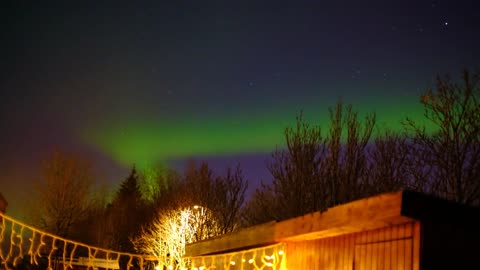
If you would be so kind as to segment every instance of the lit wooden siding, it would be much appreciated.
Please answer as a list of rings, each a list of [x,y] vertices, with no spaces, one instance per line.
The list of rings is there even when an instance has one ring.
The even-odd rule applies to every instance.
[[[287,263],[288,269],[341,269],[345,270],[356,269],[406,269],[419,270],[419,255],[420,223],[416,222],[381,229],[316,240],[292,242],[287,242]]]

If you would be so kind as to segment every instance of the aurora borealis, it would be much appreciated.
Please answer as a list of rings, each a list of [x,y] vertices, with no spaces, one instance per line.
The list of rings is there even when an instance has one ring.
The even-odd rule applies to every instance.
[[[103,128],[93,128],[91,132],[86,132],[83,138],[86,142],[100,149],[124,166],[128,166],[134,163],[142,168],[159,162],[171,159],[181,159],[186,157],[207,156],[225,156],[252,152],[257,153],[269,153],[277,147],[281,147],[284,142],[283,132],[284,128],[293,124],[296,116],[300,111],[293,110],[287,113],[279,111],[276,115],[258,116],[245,114],[206,119],[179,121],[179,123],[133,120],[129,123],[102,125]],[[400,120],[405,119],[406,116],[417,117],[422,114],[422,107],[411,105],[408,114],[398,105],[390,104],[390,108],[377,108],[357,106],[360,111],[378,112],[379,124],[394,130],[401,130]],[[329,120],[327,105],[321,110],[305,110],[304,114],[306,119],[312,123],[321,125],[326,134]]]
[[[456,79],[463,68],[479,69],[480,27],[477,1],[453,1],[345,1],[335,4],[315,3],[307,1],[240,1],[236,3],[219,3],[200,1],[155,1],[139,4],[100,3],[64,4],[7,2],[2,10],[2,37],[0,86],[1,94],[0,121],[1,163],[4,171],[0,176],[0,190],[10,202],[14,212],[31,183],[38,179],[40,162],[54,149],[78,153],[90,159],[99,173],[99,182],[116,185],[126,176],[132,164],[145,168],[155,163],[179,168],[190,158],[209,161],[215,169],[223,170],[225,164],[240,163],[252,189],[262,180],[269,180],[264,161],[276,147],[282,147],[284,128],[294,123],[296,115],[302,110],[306,120],[326,128],[328,121],[328,108],[340,99],[345,103],[350,103],[361,113],[376,112],[379,125],[399,130],[401,121],[407,116],[422,120],[422,108],[419,103],[419,96],[432,86],[436,75],[449,73]]]

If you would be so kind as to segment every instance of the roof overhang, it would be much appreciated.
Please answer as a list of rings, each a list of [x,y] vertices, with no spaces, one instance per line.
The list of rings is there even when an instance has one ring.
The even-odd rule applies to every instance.
[[[196,256],[221,253],[254,247],[263,246],[280,242],[310,240],[382,228],[419,220],[443,220],[447,217],[459,222],[480,214],[480,208],[467,207],[420,193],[409,191],[400,191],[398,192],[387,193],[355,201],[330,208],[322,212],[316,212],[279,222],[274,221],[243,229],[220,237],[191,244],[186,247],[186,256]]]

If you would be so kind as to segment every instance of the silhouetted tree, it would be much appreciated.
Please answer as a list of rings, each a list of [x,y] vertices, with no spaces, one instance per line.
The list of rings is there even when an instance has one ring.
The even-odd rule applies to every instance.
[[[247,184],[244,180],[241,169],[237,166],[235,170],[228,168],[225,175],[216,176],[206,163],[202,163],[198,168],[192,162],[187,169],[183,180],[182,187],[184,194],[182,201],[188,204],[184,206],[196,205],[211,210],[221,229],[221,233],[225,233],[233,231],[237,228],[240,223],[240,209],[244,201]]]
[[[268,164],[268,168],[274,179],[271,186],[263,186],[262,196],[257,196],[258,199],[263,199],[269,193],[275,194],[273,203],[275,207],[271,207],[265,210],[274,211],[269,213],[265,212],[267,215],[281,219],[297,216],[301,213],[305,213],[323,209],[326,203],[326,186],[322,185],[322,175],[321,169],[325,163],[325,154],[326,148],[325,141],[322,137],[320,128],[317,126],[312,126],[305,122],[300,114],[297,119],[295,128],[288,127],[285,130],[286,149],[279,149],[272,153],[273,162]]]
[[[182,177],[173,171],[158,175],[157,187],[150,187],[149,190],[154,190],[155,214],[151,221],[141,229],[141,234],[131,240],[137,250],[153,255],[165,257],[170,253],[170,258],[180,258],[184,251],[185,244],[221,235],[235,230],[240,224],[240,210],[244,201],[247,184],[244,180],[239,166],[235,169],[227,168],[225,175],[215,175],[206,162],[197,167],[194,162],[190,162]]]
[[[107,208],[108,222],[109,238],[110,242],[109,247],[115,250],[129,252],[134,252],[134,249],[130,239],[135,237],[139,232],[141,227],[145,221],[146,217],[145,203],[142,196],[138,182],[138,176],[135,167],[133,167],[129,176],[123,181],[112,202]]]
[[[330,126],[327,136],[323,137],[320,128],[309,124],[304,121],[301,114],[297,118],[295,128],[288,127],[285,131],[286,149],[277,150],[272,154],[273,160],[267,167],[274,178],[271,185],[264,185],[258,190],[247,205],[243,216],[245,223],[250,224],[273,219],[281,220],[316,211],[321,211],[332,206],[363,197],[370,193],[371,188],[368,184],[367,170],[368,166],[367,148],[375,125],[375,114],[366,115],[362,124],[358,118],[358,114],[352,110],[351,105],[344,107],[340,101],[335,107],[330,109]]]
[[[330,127],[329,134],[326,140],[326,162],[324,168],[322,168],[322,175],[325,180],[328,189],[325,208],[340,204],[367,196],[370,192],[370,188],[367,182],[367,171],[368,163],[367,159],[368,151],[367,147],[371,139],[376,122],[376,114],[368,114],[364,117],[363,122],[360,122],[357,111],[353,111],[351,104],[344,107],[340,101],[334,108],[330,108]]]
[[[471,75],[468,71],[464,71],[461,84],[452,82],[448,76],[437,78],[435,89],[430,89],[421,98],[427,123],[433,126],[429,129],[410,118],[405,122],[407,130],[413,134],[412,150],[418,159],[417,166],[413,169],[415,180],[427,183],[423,186],[427,191],[461,203],[480,205],[480,108],[479,99],[480,95],[479,78],[480,74]]]
[[[91,200],[90,206],[84,218],[72,227],[72,233],[70,239],[79,241],[91,245],[105,248],[109,248],[108,229],[108,217],[106,209],[109,202],[108,189],[107,185],[104,185],[97,188],[93,193]]]
[[[409,141],[405,134],[396,133],[389,130],[382,130],[376,137],[368,155],[369,161],[367,176],[369,180],[368,185],[369,195],[386,192],[391,192],[406,188],[416,190],[422,190],[422,184],[416,183],[411,176],[411,168],[414,158],[411,154]]]
[[[74,224],[78,222],[84,218],[90,205],[90,190],[92,182],[91,166],[85,161],[75,156],[66,154],[59,152],[54,152],[50,159],[46,160],[43,167],[43,177],[35,185],[31,211],[30,216],[35,224],[49,232],[62,237],[66,237],[70,235],[70,230]]]

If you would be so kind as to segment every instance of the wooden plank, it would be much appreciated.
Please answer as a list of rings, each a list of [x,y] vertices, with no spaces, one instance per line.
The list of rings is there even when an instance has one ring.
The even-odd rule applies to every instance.
[[[385,269],[385,235],[387,231],[386,227],[385,229],[380,230],[380,231],[378,234],[378,241],[384,243],[377,253],[378,258],[377,259],[377,265],[378,269]]]
[[[343,269],[342,261],[343,259],[343,250],[344,240],[345,236],[340,236],[342,237],[337,237],[337,240],[335,244],[335,252],[334,250],[335,258],[335,263],[336,269]]]
[[[301,240],[322,237],[324,238],[352,232],[370,230],[385,227],[394,224],[401,224],[412,220],[401,216],[401,208],[402,192],[388,193],[365,199],[352,202],[331,208],[324,212],[317,212],[282,222],[278,222],[278,230],[276,232],[276,239],[293,240]]]
[[[323,268],[323,258],[324,252],[323,239],[321,240],[314,240],[315,246],[314,244],[315,252],[315,256],[316,268],[321,269]]]
[[[378,261],[380,257],[379,254],[380,250],[383,246],[383,242],[382,244],[377,244],[372,247],[371,267],[372,270],[374,270],[378,268]],[[378,243],[379,241],[379,235],[382,233],[383,229],[379,229],[381,230],[376,230],[372,232],[372,243]]]
[[[367,233],[366,231],[366,243],[368,244],[365,244],[365,257],[363,258],[361,258],[365,260],[365,269],[372,269],[372,249],[373,245],[371,244],[372,242],[372,236],[373,232],[372,231],[368,231]]]
[[[348,255],[348,269],[351,269],[353,267],[354,263],[354,256],[355,240],[358,235],[358,232],[357,234],[351,237],[350,238],[348,250],[349,250]]]
[[[411,238],[407,241],[405,249],[405,267],[408,269],[412,269],[413,243],[412,245],[413,229],[414,223],[410,223],[405,225],[406,229],[405,235]]]
[[[420,244],[421,234],[421,222],[416,222],[414,223],[413,234],[413,238],[412,257],[413,255],[412,262],[412,269],[415,270],[419,270],[420,268]]]
[[[397,243],[397,265],[395,269],[405,269],[405,249],[406,249],[405,245],[405,241],[396,241]],[[405,225],[401,225],[403,226],[399,226],[398,231],[398,238],[401,239],[405,238]]]
[[[359,243],[361,244],[357,246],[361,247],[359,249],[358,257],[357,258],[357,253],[354,255],[356,256],[355,260],[358,261],[359,261],[359,268],[362,269],[367,269],[366,261],[365,259],[367,255],[367,250],[365,245],[367,242],[367,232],[362,232],[359,238]]]
[[[325,238],[368,230],[372,230],[419,220],[442,221],[446,218],[460,223],[464,221],[478,223],[469,217],[480,215],[479,208],[466,207],[418,193],[405,191],[389,193],[356,201],[331,208],[323,212],[317,212],[280,222],[271,222],[245,229],[214,239],[195,243],[187,246],[185,256],[195,256],[226,252],[254,247],[262,246],[278,242],[307,240]],[[420,243],[415,243],[416,239],[412,243],[416,247]],[[412,259],[416,264],[415,258],[413,254]],[[352,246],[352,255],[354,250]]]
[[[404,261],[405,269],[412,269],[412,254],[413,250],[412,239],[410,238],[411,239],[406,239],[405,242]]]
[[[331,237],[326,239],[325,240],[327,248],[325,250],[327,253],[327,259],[325,263],[326,263],[326,269],[336,269],[335,266],[335,253],[334,255],[335,244],[334,246],[335,237]]]
[[[338,269],[337,263],[338,249],[338,238],[340,237],[334,237],[333,239],[332,237],[331,243],[330,256],[331,254],[330,261],[331,269]]]
[[[311,248],[307,248],[310,246],[310,241],[306,241],[302,243],[302,247],[303,253],[297,253],[300,254],[305,254],[306,256],[305,261],[306,262],[302,263],[303,269],[308,269],[304,267],[307,265],[311,266],[314,262],[315,251]]]
[[[349,250],[353,249],[351,248],[350,247],[350,242],[353,237],[354,234],[348,234],[350,235],[345,235],[344,238],[345,238],[344,245],[343,249],[344,249],[342,264],[343,266],[343,270],[346,270],[351,269],[351,263],[349,255]]]
[[[404,236],[407,237],[412,237],[413,235],[413,224],[415,223],[411,222],[413,223],[409,223],[405,224],[405,229]]]
[[[186,251],[185,256],[196,256],[247,248],[271,244],[279,242],[305,240],[331,237],[356,232],[381,228],[397,224],[400,224],[413,221],[412,219],[401,215],[402,196],[402,192],[395,192],[380,195],[352,202],[331,208],[323,212],[317,212],[291,219],[279,222],[271,222],[248,228],[217,238],[209,240],[197,242],[186,246]]]
[[[392,241],[391,244],[391,248],[390,252],[391,256],[390,263],[391,261],[391,269],[394,270],[398,269],[397,266],[397,257],[398,253],[397,252],[397,248],[398,242],[396,241]],[[398,227],[393,227],[392,230],[392,239],[397,239],[398,237]]]
[[[413,259],[413,251],[413,236],[418,228],[418,223],[412,223],[410,224],[398,225],[394,227],[346,235],[332,238],[304,241],[288,242],[286,248],[288,254],[296,254],[288,256],[287,265],[288,269],[354,269],[388,269],[412,269]],[[392,251],[393,245],[397,245],[395,251]]]
[[[392,245],[391,241],[393,229],[391,228],[386,228],[385,231],[385,240],[389,240],[385,242],[384,249],[384,269],[386,270],[391,269],[391,253]]]

